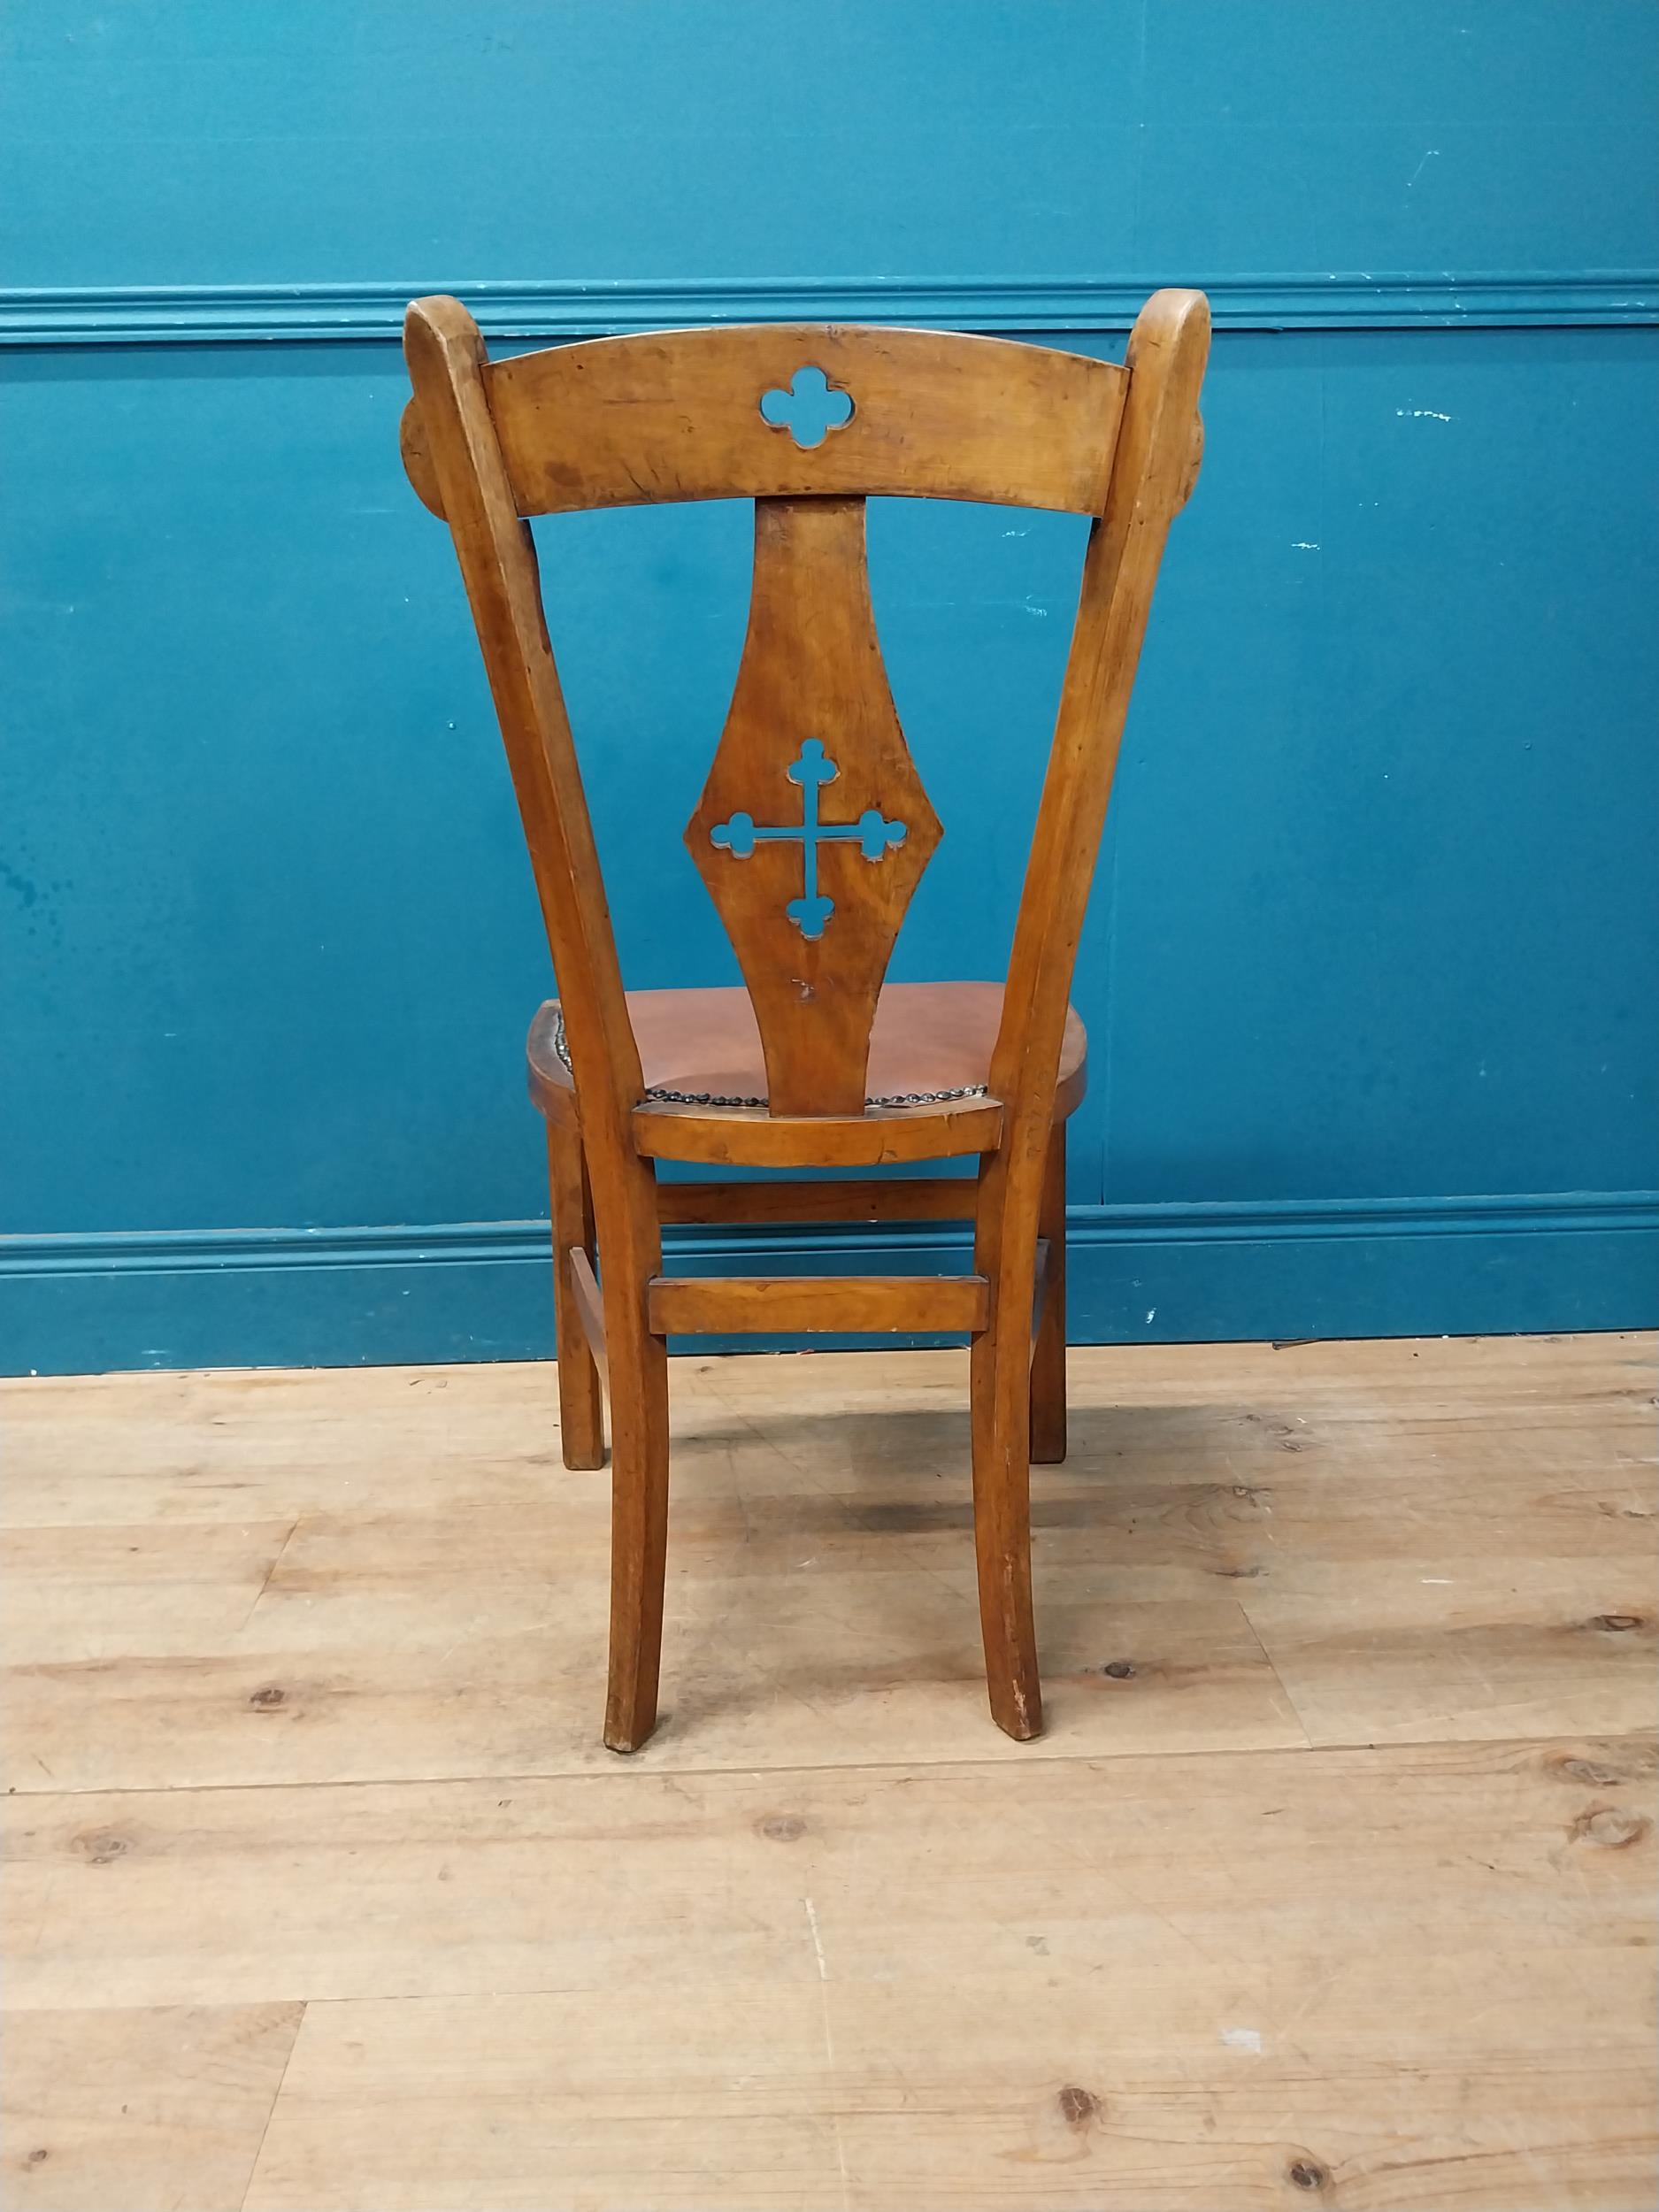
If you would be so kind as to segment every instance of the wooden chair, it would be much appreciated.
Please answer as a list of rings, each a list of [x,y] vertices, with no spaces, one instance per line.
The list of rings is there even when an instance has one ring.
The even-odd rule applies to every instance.
[[[420,499],[451,528],[511,768],[560,989],[529,1033],[530,1090],[548,1125],[563,1456],[571,1469],[603,1465],[602,1380],[611,1413],[613,1522],[607,1745],[634,1751],[656,1725],[664,1579],[669,1440],[666,1340],[670,1332],[941,1331],[970,1333],[972,1481],[979,1601],[991,1713],[1010,1737],[1031,1739],[1042,1724],[1030,1577],[1029,1465],[1065,1455],[1064,1123],[1084,1092],[1085,1035],[1067,995],[1116,757],[1166,530],[1196,480],[1210,316],[1202,294],[1161,291],[1141,311],[1123,367],[1061,351],[965,334],[815,325],[696,329],[572,344],[492,363],[465,308],[444,296],[411,305],[404,339],[414,396],[403,420],[403,461]],[[882,985],[901,920],[941,833],[902,735],[874,631],[865,561],[865,496],[922,495],[1072,511],[1096,518],[1005,984]],[[757,543],[748,634],[729,714],[685,841],[731,938],[747,988],[625,992],[526,518],[604,506],[752,497]],[[972,1220],[973,1271],[952,1278],[669,1279],[663,1271],[664,1223]],[[978,1155],[972,1178],[658,1184],[657,1160],[783,1171],[894,1165]]]

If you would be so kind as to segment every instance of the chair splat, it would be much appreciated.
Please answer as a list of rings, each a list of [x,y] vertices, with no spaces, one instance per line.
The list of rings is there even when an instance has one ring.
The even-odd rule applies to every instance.
[[[686,843],[730,937],[759,1022],[772,1111],[827,1114],[861,1111],[875,1005],[903,916],[942,833],[903,737],[880,652],[869,591],[863,499],[757,501],[754,577],[748,630],[729,713]],[[799,822],[779,818],[791,801]]]

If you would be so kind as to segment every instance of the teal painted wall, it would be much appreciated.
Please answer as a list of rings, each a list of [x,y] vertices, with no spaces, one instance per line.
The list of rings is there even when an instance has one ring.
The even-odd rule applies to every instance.
[[[1659,442],[1659,10],[1417,0],[1360,10],[1262,0],[836,0],[792,14],[756,0],[241,10],[165,0],[110,11],[35,0],[0,32],[4,741],[0,766],[0,1364],[9,1369],[511,1356],[549,1348],[540,1133],[521,1087],[521,1032],[549,981],[528,871],[450,551],[398,470],[398,309],[414,291],[455,288],[507,342],[736,315],[861,315],[999,330],[1110,355],[1154,281],[1206,282],[1218,313],[1204,479],[1171,541],[1078,976],[1094,1071],[1071,1162],[1079,1336],[1150,1338],[1625,1325],[1659,1319],[1658,742]],[[902,938],[895,975],[1000,973],[1066,641],[1082,526],[1070,518],[891,503],[872,518],[875,599],[900,710],[947,834]],[[630,982],[670,985],[736,972],[679,840],[725,710],[745,614],[747,516],[727,506],[549,520],[537,535]],[[859,1266],[945,1258],[933,1233],[856,1249]],[[823,1264],[822,1239],[783,1238],[766,1264]],[[741,1267],[755,1247],[721,1239],[703,1263]]]

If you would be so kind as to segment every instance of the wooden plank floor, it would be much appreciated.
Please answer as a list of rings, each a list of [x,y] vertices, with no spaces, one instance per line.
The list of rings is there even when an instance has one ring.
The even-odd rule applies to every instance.
[[[986,1716],[976,1641],[962,1354],[877,1354],[679,1362],[664,1727],[632,1762],[600,1748],[608,1479],[559,1467],[552,1370],[536,1366],[28,1380],[4,1386],[5,1595],[4,2207],[223,2212],[1230,2212],[1302,2204],[1439,2212],[1643,2212],[1655,2204],[1655,1341],[1609,1337],[1074,1352],[1071,1458],[1033,1479],[1048,1734],[1016,1747]]]

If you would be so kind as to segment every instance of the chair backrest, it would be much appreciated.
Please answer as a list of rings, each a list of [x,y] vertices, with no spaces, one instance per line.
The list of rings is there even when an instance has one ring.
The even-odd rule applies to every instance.
[[[1021,902],[991,1086],[1005,1105],[1004,1133],[1047,1131],[1077,940],[1164,535],[1194,480],[1202,437],[1197,411],[1210,323],[1201,294],[1155,294],[1136,323],[1125,366],[1006,341],[924,331],[793,325],[690,330],[577,343],[491,364],[467,311],[448,297],[414,303],[404,328],[414,397],[403,420],[404,464],[419,495],[451,526],[501,723],[544,911],[586,1128],[619,1142],[643,1090],[586,803],[547,632],[526,517],[603,506],[743,496],[756,502],[755,567],[749,626],[732,705],[686,842],[728,931],[756,1011],[774,1114],[859,1114],[875,1004],[905,910],[941,834],[900,728],[876,636],[865,563],[864,500],[871,495],[941,497],[1073,511],[1094,516],[1056,733]]]

